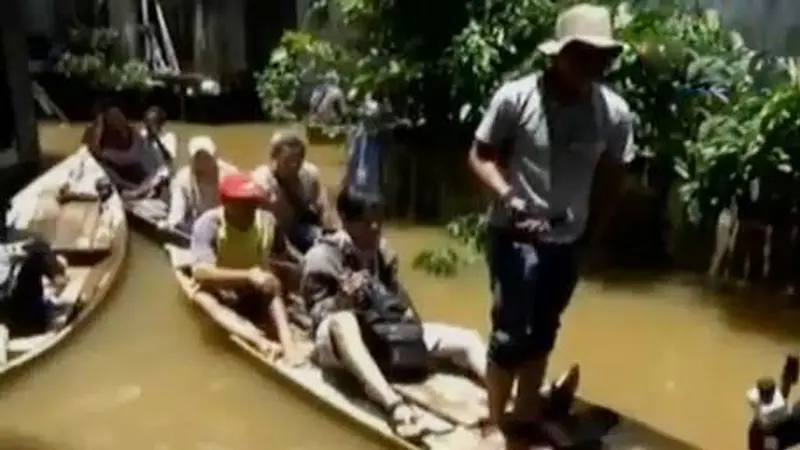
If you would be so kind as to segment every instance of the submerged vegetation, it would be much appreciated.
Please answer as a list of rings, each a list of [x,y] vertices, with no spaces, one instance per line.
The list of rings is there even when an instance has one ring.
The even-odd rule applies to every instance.
[[[736,203],[738,214],[766,225],[793,220],[800,206],[800,88],[793,60],[769,57],[747,48],[738,34],[723,28],[714,12],[673,7],[647,8],[634,2],[607,1],[602,2],[613,8],[618,37],[625,42],[624,51],[607,79],[628,101],[638,117],[637,137],[638,157],[632,170],[642,188],[651,193],[667,232],[713,228],[721,211]],[[320,1],[315,10],[319,22],[331,11],[339,11],[347,33],[334,41],[299,32],[287,32],[269,63],[258,76],[258,90],[265,114],[282,119],[297,118],[308,86],[317,81],[326,70],[336,70],[353,102],[374,91],[390,101],[395,113],[411,120],[420,136],[433,138],[444,161],[462,158],[469,138],[490,95],[503,80],[543,67],[544,59],[534,50],[537,44],[551,35],[558,12],[572,2],[548,0],[499,1],[449,0],[435,9],[420,0],[386,2],[379,0]],[[425,251],[415,259],[415,266],[440,276],[450,276],[482,250],[484,222],[477,213],[452,220],[447,229],[456,239],[452,248]],[[445,182],[442,176],[428,180],[426,189]],[[464,171],[464,164],[449,164],[450,171]],[[430,158],[431,152],[420,152],[422,158]]]

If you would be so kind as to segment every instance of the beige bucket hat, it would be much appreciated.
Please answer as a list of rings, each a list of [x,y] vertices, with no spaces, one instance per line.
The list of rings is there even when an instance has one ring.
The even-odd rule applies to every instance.
[[[568,43],[579,42],[602,50],[617,51],[622,50],[622,44],[613,37],[613,29],[610,11],[606,7],[589,4],[578,4],[562,12],[557,18],[555,29],[555,37],[540,44],[538,48],[542,53],[549,55],[557,55]]]

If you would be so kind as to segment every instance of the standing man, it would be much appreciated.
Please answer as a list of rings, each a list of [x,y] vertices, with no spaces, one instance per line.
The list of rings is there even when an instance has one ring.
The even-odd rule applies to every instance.
[[[610,12],[604,7],[581,3],[566,10],[557,18],[555,38],[541,44],[538,49],[551,58],[547,69],[504,84],[495,94],[476,132],[474,143],[469,153],[469,166],[494,196],[489,212],[490,218],[488,261],[493,299],[487,380],[490,411],[486,439],[494,441],[501,438],[498,429],[510,423],[535,423],[541,420],[541,397],[539,391],[556,338],[561,316],[571,297],[578,278],[577,242],[584,233],[589,212],[590,196],[596,169],[602,174],[604,193],[619,193],[626,163],[633,158],[632,116],[626,101],[599,82],[621,50],[621,44],[613,39]],[[505,409],[515,380],[519,385],[512,418],[506,419]],[[597,232],[608,222],[608,211],[600,211]],[[604,209],[617,203],[608,196],[601,203]],[[507,449],[516,449],[518,444],[507,437]]]

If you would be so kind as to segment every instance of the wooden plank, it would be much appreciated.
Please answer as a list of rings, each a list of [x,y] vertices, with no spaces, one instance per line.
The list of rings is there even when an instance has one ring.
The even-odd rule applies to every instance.
[[[83,248],[87,249],[91,248],[96,229],[100,222],[100,217],[101,209],[99,203],[94,203],[94,207],[90,208],[85,219],[80,233],[82,238],[76,243],[78,248]]]
[[[90,218],[93,208],[97,207],[95,203],[81,202],[69,202],[61,204],[57,217],[57,227],[51,241],[51,245],[56,248],[77,248],[81,237],[85,221]]]
[[[67,271],[67,275],[69,280],[66,287],[58,294],[58,300],[60,304],[73,304],[79,301],[86,287],[86,282],[93,269],[91,268],[69,268]]]
[[[110,216],[114,213],[113,207],[109,205],[100,210],[98,218],[97,224],[91,237],[89,237],[92,248],[110,249],[114,235],[114,231],[111,227],[114,219]]]
[[[54,195],[48,195],[44,193],[38,198],[35,210],[29,223],[27,229],[40,235],[48,241],[54,237],[57,226],[59,206],[57,201]]]
[[[459,375],[439,372],[431,375],[424,383],[414,384],[393,383],[393,387],[406,399],[418,404],[424,408],[449,420],[465,426],[476,426],[486,415],[487,403],[485,390],[469,379]]]

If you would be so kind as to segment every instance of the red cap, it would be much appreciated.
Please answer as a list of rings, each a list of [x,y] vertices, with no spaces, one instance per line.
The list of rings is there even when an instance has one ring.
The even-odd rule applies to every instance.
[[[227,200],[249,200],[262,201],[265,197],[264,191],[253,181],[251,177],[243,173],[234,173],[224,176],[221,180],[219,186],[219,194],[222,201]]]

